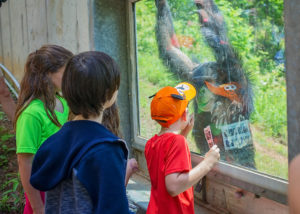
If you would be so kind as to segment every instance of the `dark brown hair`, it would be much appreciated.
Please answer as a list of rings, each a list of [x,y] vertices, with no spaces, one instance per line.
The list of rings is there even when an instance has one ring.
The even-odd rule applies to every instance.
[[[33,52],[28,55],[25,67],[25,71],[24,76],[21,82],[19,98],[18,99],[14,123],[14,127],[16,128],[16,123],[18,118],[25,108],[29,105],[31,101],[35,99],[39,99],[43,102],[46,113],[50,120],[56,125],[60,127],[61,125],[58,120],[54,112],[54,109],[56,104],[55,87],[48,74],[52,73],[56,73],[59,69],[64,67],[68,61],[73,55],[70,51],[60,46],[54,45],[44,45],[39,49]]]
[[[90,51],[81,53],[72,57],[66,66],[66,70],[63,76],[62,85],[62,89],[63,95],[67,101],[70,108],[74,115],[82,115],[86,120],[91,116],[98,116],[103,110],[103,106],[105,102],[111,99],[114,93],[120,87],[120,74],[119,69],[115,61],[105,53],[96,51]]]

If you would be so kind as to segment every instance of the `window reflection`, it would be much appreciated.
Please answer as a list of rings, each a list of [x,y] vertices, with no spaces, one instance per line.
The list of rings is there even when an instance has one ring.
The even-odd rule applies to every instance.
[[[221,160],[256,170],[280,177],[287,178],[287,152],[286,107],[284,59],[283,10],[283,1],[254,1],[204,0],[197,0],[193,1],[185,0],[144,0],[136,3],[137,46],[138,56],[140,125],[140,136],[149,138],[159,131],[159,126],[150,117],[150,96],[162,87],[169,85],[174,86],[181,81],[188,81],[197,87],[197,97],[189,108],[195,115],[195,126],[189,140],[191,150],[203,155],[208,151],[211,145],[217,144],[221,150]]]

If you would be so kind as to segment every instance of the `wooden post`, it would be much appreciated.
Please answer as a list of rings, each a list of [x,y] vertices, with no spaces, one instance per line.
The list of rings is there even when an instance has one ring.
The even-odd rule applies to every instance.
[[[300,153],[300,103],[299,99],[300,89],[300,27],[299,23],[300,17],[300,7],[299,0],[285,0],[284,3],[285,25],[285,41],[286,46],[285,50],[286,56],[286,67],[287,89],[288,128],[288,154],[289,162],[298,154]]]

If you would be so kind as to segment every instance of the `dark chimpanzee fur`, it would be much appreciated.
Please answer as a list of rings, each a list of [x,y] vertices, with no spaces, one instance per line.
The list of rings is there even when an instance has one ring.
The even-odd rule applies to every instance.
[[[249,73],[245,72],[240,58],[228,40],[226,26],[223,16],[213,0],[195,0],[195,5],[198,13],[201,26],[201,31],[207,43],[213,51],[216,61],[201,64],[195,63],[174,44],[173,40],[176,36],[174,30],[171,12],[167,0],[156,0],[157,13],[156,36],[160,57],[171,72],[175,74],[182,80],[193,83],[197,89],[197,95],[195,105],[195,124],[193,132],[196,142],[201,154],[207,153],[208,149],[203,130],[209,124],[212,128],[214,142],[218,145],[221,151],[221,158],[229,162],[239,164],[246,167],[255,168],[255,163],[254,158],[255,150],[251,136],[246,146],[225,151],[221,130],[222,126],[249,120],[250,115],[253,110],[253,95],[251,82],[249,79]],[[211,92],[208,88],[206,82],[219,86],[225,84],[230,84],[234,83],[239,86],[235,92],[239,97],[238,101],[230,99],[225,96],[221,96]]]

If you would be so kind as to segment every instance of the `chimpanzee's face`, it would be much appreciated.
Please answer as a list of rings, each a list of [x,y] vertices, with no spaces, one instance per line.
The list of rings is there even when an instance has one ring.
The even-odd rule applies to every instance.
[[[209,91],[204,82],[207,81],[211,82],[215,82],[217,80],[216,65],[215,63],[206,63],[200,65],[193,70],[193,74],[192,79],[193,82],[197,88],[197,95],[196,100],[198,108],[198,113],[203,112],[211,112],[213,108],[215,102],[217,98],[217,96],[210,91]]]
[[[197,97],[197,102],[196,100],[198,107],[198,112],[211,112],[213,108],[214,104],[216,100],[216,95],[209,91],[207,87],[203,86],[198,92]]]

